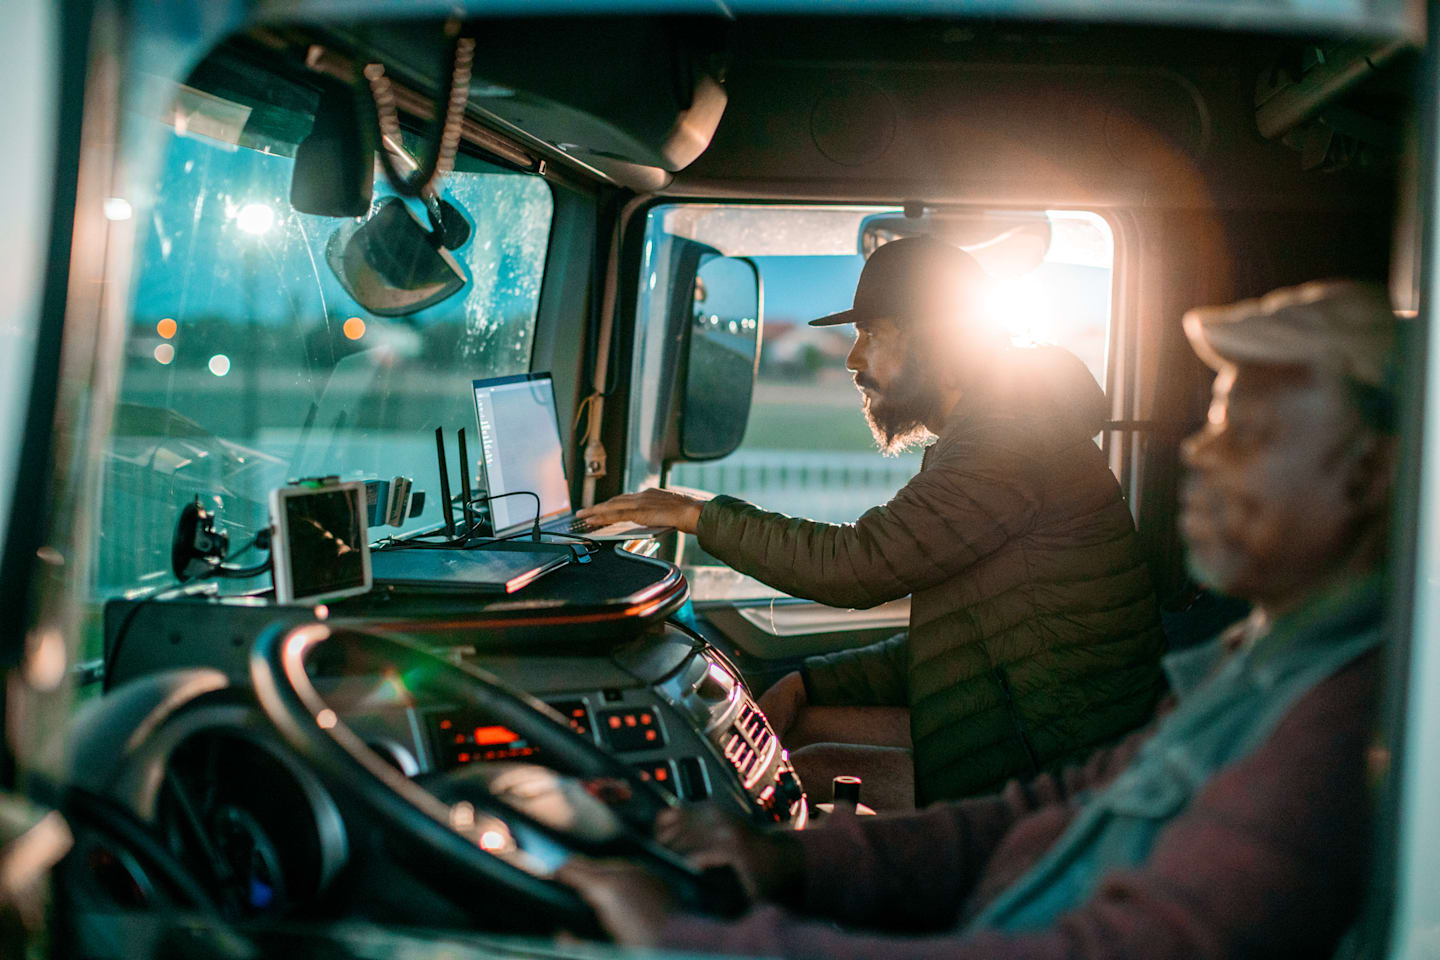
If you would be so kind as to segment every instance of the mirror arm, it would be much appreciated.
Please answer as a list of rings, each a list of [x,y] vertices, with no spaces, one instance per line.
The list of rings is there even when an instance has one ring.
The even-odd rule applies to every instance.
[[[419,198],[425,206],[431,228],[430,239],[437,248],[443,246],[453,248],[460,244],[447,242],[447,224],[440,194],[440,176],[435,176],[421,186],[419,192]],[[381,137],[382,155],[387,154],[408,170],[403,179],[410,181],[421,168],[419,163],[402,144],[387,135]],[[467,228],[465,236],[470,234]]]

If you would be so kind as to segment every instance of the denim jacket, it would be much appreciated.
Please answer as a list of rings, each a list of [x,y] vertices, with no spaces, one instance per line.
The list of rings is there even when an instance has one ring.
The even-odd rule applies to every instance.
[[[1122,774],[1092,795],[1075,798],[1081,809],[1059,840],[1029,871],[985,908],[969,926],[969,930],[1026,931],[1050,927],[1060,915],[1088,900],[1106,873],[1139,865],[1147,858],[1158,836],[1218,771],[1257,749],[1301,696],[1382,640],[1383,598],[1382,578],[1378,573],[1331,592],[1278,619],[1251,644],[1231,653],[1220,640],[1167,656],[1164,665],[1178,703]]]

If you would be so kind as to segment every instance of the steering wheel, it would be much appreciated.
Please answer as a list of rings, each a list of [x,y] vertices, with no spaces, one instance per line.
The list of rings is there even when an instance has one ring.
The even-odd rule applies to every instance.
[[[679,802],[642,779],[637,772],[575,733],[563,718],[545,703],[468,664],[457,664],[390,637],[356,629],[312,623],[298,628],[272,627],[257,642],[250,655],[250,678],[262,709],[291,746],[377,817],[387,837],[427,866],[422,874],[449,896],[473,889],[476,908],[497,885],[576,933],[599,934],[593,913],[573,889],[553,879],[554,871],[573,854],[626,856],[660,875],[686,908],[706,912],[735,911],[744,900],[733,875],[697,870],[648,835],[656,812]],[[396,696],[412,696],[416,689],[462,711],[472,710],[509,728],[537,748],[551,770],[527,765],[483,764],[443,777],[412,780],[370,748],[317,689],[314,680],[372,677]]]

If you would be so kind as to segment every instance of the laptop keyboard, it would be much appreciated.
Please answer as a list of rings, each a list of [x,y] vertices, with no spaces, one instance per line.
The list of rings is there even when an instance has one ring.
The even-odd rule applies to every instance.
[[[601,528],[588,521],[578,518],[572,518],[563,522],[545,525],[542,529],[552,532],[581,534],[596,530]]]

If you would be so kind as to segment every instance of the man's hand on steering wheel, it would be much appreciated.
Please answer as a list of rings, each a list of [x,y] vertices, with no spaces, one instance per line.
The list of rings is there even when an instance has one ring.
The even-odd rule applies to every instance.
[[[637,947],[654,947],[667,918],[678,906],[666,883],[652,872],[631,861],[614,859],[594,860],[575,855],[556,871],[555,879],[570,885],[593,910],[605,931],[619,944]]]
[[[756,827],[738,813],[718,803],[709,802],[661,811],[655,822],[656,840],[683,855],[697,869],[732,867],[750,900],[793,901],[801,888],[802,855],[794,836],[787,831],[766,832]],[[556,878],[573,887],[593,909],[603,927],[619,944],[647,947],[655,946],[667,918],[680,906],[666,883],[650,870],[628,860],[594,860],[572,857],[556,874]]]
[[[742,887],[751,900],[786,901],[800,889],[803,857],[796,836],[788,831],[766,831],[758,828],[733,809],[712,801],[661,811],[655,819],[655,837],[660,843],[685,856],[688,862],[698,869],[729,867],[735,871]]]

